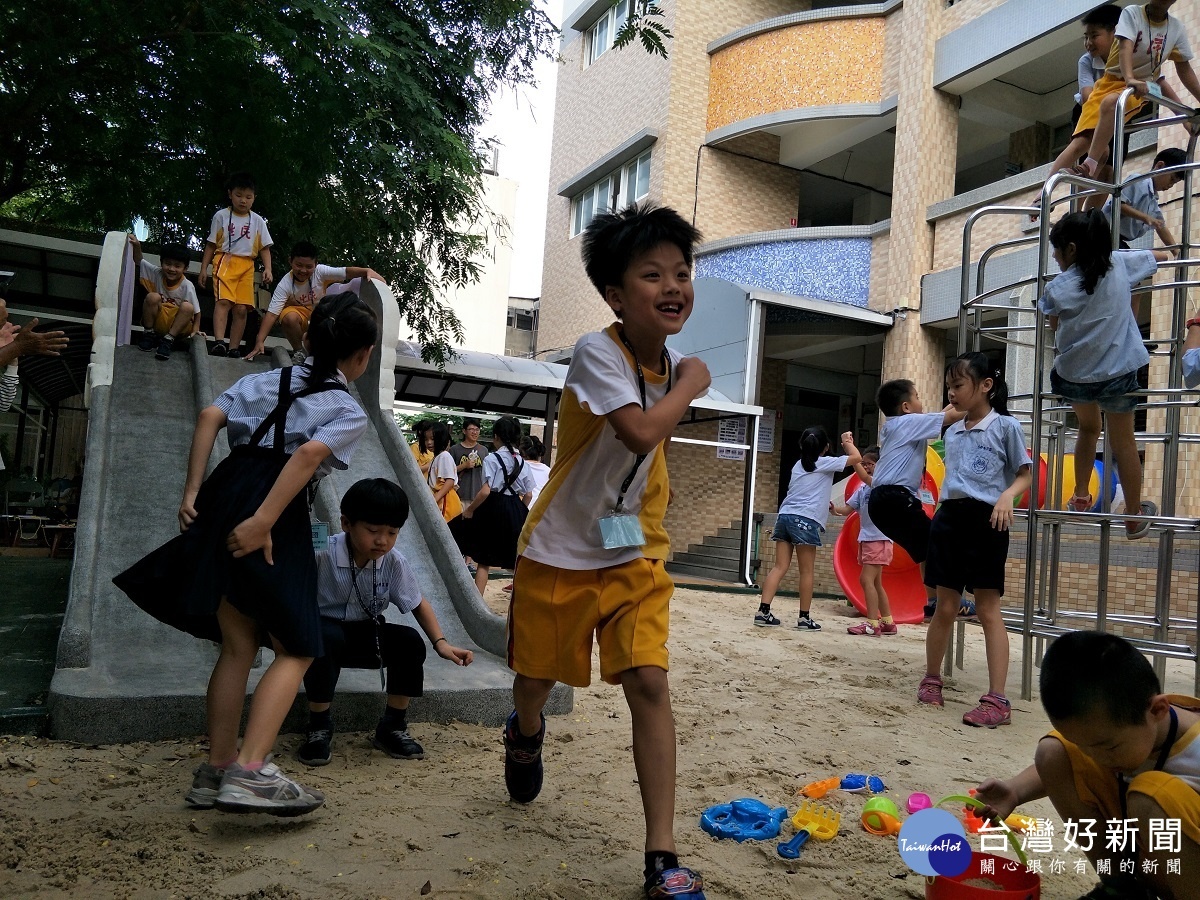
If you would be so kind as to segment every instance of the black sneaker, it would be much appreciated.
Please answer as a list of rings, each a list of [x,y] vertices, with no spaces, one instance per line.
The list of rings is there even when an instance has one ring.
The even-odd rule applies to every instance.
[[[373,746],[393,758],[400,759],[424,759],[424,748],[410,735],[406,728],[395,728],[387,729],[381,723],[371,741]]]
[[[781,625],[781,620],[772,614],[770,610],[764,610],[760,609],[756,614],[754,618],[754,625],[761,627],[776,627]]]
[[[799,613],[796,625],[794,626],[796,630],[807,630],[814,631],[821,630],[821,626],[812,619],[810,615],[803,613]]]
[[[923,608],[923,616],[924,622],[929,622],[934,616],[936,612],[936,600],[930,600]]]
[[[158,337],[154,330],[147,328],[142,332],[138,342],[138,348],[143,351],[150,351],[154,349],[158,341]]]
[[[545,717],[541,716],[541,728],[538,734],[532,737],[527,737],[520,734],[517,714],[515,709],[508,718],[504,729],[505,763],[505,783],[511,798],[519,803],[529,803],[537,797],[543,786],[544,769],[541,753],[546,730]]]
[[[227,357],[233,359],[238,359],[243,358],[244,352],[239,348],[233,348],[228,350]]]
[[[173,338],[169,335],[164,335],[159,342],[158,347],[155,353],[155,358],[159,360],[166,360],[170,358],[174,344]]]
[[[328,729],[316,729],[308,731],[305,743],[300,746],[296,753],[297,760],[308,767],[319,767],[329,764],[331,760],[331,751],[332,731]]]
[[[222,340],[217,340],[209,350],[209,356],[224,357],[229,355],[228,345]]]

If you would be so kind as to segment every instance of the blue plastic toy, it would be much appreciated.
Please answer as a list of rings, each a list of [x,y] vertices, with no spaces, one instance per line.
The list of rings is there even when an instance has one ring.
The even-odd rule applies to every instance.
[[[779,835],[782,821],[787,817],[787,810],[782,807],[772,809],[757,799],[741,798],[726,804],[718,804],[704,811],[700,819],[700,825],[703,830],[717,838],[730,838],[737,841],[773,839]]]
[[[841,778],[840,789],[851,793],[881,793],[885,791],[886,787],[882,779],[877,776],[862,774],[849,774]]]

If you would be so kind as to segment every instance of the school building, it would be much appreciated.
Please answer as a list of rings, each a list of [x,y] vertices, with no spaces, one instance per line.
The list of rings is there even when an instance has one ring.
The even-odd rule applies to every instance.
[[[756,466],[754,508],[771,522],[797,454],[798,435],[807,425],[823,424],[832,438],[848,429],[862,448],[875,441],[880,420],[873,397],[881,381],[902,376],[914,380],[928,410],[941,407],[943,365],[956,353],[964,222],[981,206],[1035,204],[1051,162],[1069,140],[1077,61],[1083,50],[1081,18],[1095,0],[886,0],[872,3],[818,0],[665,0],[660,5],[673,37],[666,60],[635,45],[615,51],[612,40],[629,12],[630,0],[566,0],[556,102],[538,344],[540,360],[566,356],[580,334],[608,324],[610,312],[587,281],[579,257],[579,234],[597,210],[643,199],[673,207],[695,222],[705,238],[696,260],[697,304],[679,347],[707,359],[717,387],[733,401],[763,407],[763,442]],[[676,561],[715,565],[715,535],[739,517],[746,483],[742,462],[711,447],[681,444],[670,450],[674,501],[668,515]],[[1015,392],[1033,387],[1032,352],[985,338],[984,347]],[[972,260],[992,244],[1035,233],[1026,215],[983,218],[973,234]],[[1187,145],[1181,127],[1134,134],[1128,172],[1147,169],[1158,147]],[[1035,274],[1037,248],[1027,246],[989,259],[988,285]],[[1170,295],[1164,291],[1142,314],[1147,335],[1170,330]],[[1200,8],[1182,3],[1172,9],[1198,44]],[[1181,189],[1161,196],[1168,223],[1179,233]],[[1153,496],[1161,444],[1146,446],[1147,496]],[[837,591],[826,553],[820,553],[817,590]],[[1200,491],[1189,486],[1178,512],[1193,515],[1200,509]],[[1033,288],[1012,290],[1013,309],[1031,309]],[[715,438],[720,424],[688,426],[687,436]],[[1165,384],[1166,358],[1155,358],[1148,377]],[[771,545],[758,528],[764,566],[771,565]],[[1195,471],[1190,449],[1181,456],[1181,471]],[[680,556],[707,538],[710,552]],[[1194,410],[1187,412],[1183,430],[1198,431]],[[1032,315],[1012,313],[1012,324],[1031,324]],[[836,536],[838,520],[832,519],[827,544]],[[1169,63],[1167,73],[1186,99]],[[1150,429],[1162,414],[1149,412]]]

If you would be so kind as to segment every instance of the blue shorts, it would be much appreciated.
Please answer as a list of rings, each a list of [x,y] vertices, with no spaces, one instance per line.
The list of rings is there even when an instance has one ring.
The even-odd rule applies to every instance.
[[[801,545],[818,547],[822,546],[820,532],[823,530],[819,524],[810,518],[789,514],[779,514],[771,537],[772,541],[785,541],[794,545]]]
[[[1096,403],[1103,412],[1122,414],[1133,412],[1141,398],[1134,396],[1126,396],[1131,392],[1141,389],[1137,379],[1137,372],[1133,371],[1106,381],[1083,383],[1072,382],[1060,377],[1056,370],[1051,370],[1051,391],[1072,403]]]

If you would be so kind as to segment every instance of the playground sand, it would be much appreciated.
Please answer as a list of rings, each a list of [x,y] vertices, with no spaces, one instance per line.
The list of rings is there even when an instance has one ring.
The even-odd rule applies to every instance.
[[[92,747],[28,738],[0,739],[0,897],[232,898],[290,900],[313,898],[613,898],[640,898],[643,822],[632,761],[629,714],[619,688],[596,684],[576,693],[574,712],[548,721],[545,789],[529,807],[510,803],[504,790],[499,728],[417,723],[412,730],[428,752],[424,762],[394,761],[371,749],[364,734],[337,734],[332,765],[307,772],[289,757],[300,736],[284,735],[277,750],[285,769],[328,795],[328,805],[308,817],[286,820],[188,810],[182,799],[202,751],[198,740]],[[698,828],[699,814],[711,805],[749,796],[795,811],[798,788],[811,781],[856,771],[881,775],[898,805],[916,789],[937,797],[965,791],[986,776],[1013,774],[1030,762],[1037,739],[1049,727],[1038,703],[1019,700],[1019,643],[1013,638],[1014,725],[991,731],[965,727],[960,717],[986,688],[981,633],[968,627],[967,669],[947,685],[945,710],[917,707],[914,693],[924,665],[924,628],[902,625],[899,636],[876,639],[846,635],[852,612],[843,602],[816,601],[813,614],[825,627],[818,633],[751,627],[756,597],[680,589],[673,604],[671,685],[680,746],[676,832],[683,861],[704,873],[709,897],[922,898],[924,881],[904,866],[891,839],[868,836],[857,822],[864,798],[835,792],[825,800],[843,813],[841,832],[831,843],[810,842],[797,862],[779,859],[773,842],[715,841]],[[1043,875],[1043,899],[1075,898],[1090,888],[1093,877],[1073,874],[1074,856],[1064,855],[1066,873]],[[508,597],[494,580],[487,599],[499,611]],[[790,625],[795,601],[780,599],[775,610]],[[1024,810],[1039,817],[1054,815],[1044,800]]]

